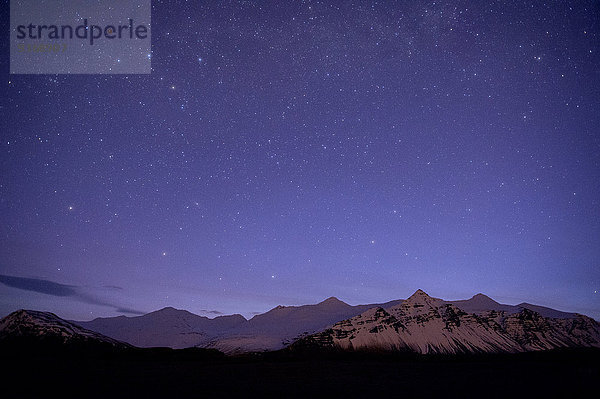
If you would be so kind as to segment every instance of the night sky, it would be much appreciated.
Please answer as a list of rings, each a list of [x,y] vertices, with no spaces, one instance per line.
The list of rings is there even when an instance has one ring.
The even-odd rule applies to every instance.
[[[332,295],[351,304],[379,302],[408,297],[418,288],[443,299],[466,299],[480,291],[505,304],[528,302],[600,317],[600,2],[592,1],[424,2],[216,1],[152,1],[152,73],[148,75],[9,75],[9,37],[1,40],[0,156],[0,316],[21,308],[53,311],[62,317],[84,320],[100,316],[133,315],[172,305],[202,315],[240,313],[248,317],[276,306],[316,303]],[[2,0],[0,28],[8,33],[8,1]]]

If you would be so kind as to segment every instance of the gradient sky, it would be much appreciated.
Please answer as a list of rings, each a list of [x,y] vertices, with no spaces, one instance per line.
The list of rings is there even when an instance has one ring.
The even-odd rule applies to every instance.
[[[600,7],[597,1],[422,2],[218,1],[169,2],[153,0],[151,75],[9,75],[9,37],[0,41],[2,84],[0,99],[0,314],[23,308],[49,310],[70,319],[141,313],[171,306],[206,315],[263,312],[277,305],[313,304],[333,295],[351,304],[378,302],[407,297],[418,288],[443,299],[465,299],[481,291],[502,303],[528,302],[600,317]],[[8,32],[8,2],[3,0],[0,28]]]

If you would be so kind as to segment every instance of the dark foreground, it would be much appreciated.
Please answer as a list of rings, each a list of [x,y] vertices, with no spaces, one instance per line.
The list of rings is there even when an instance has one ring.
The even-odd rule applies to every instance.
[[[296,354],[292,355],[285,353],[228,358],[217,352],[198,350],[175,351],[169,350],[133,350],[116,352],[77,350],[63,351],[18,350],[4,347],[2,351],[3,369],[0,388],[4,398],[44,397],[111,398],[123,397],[132,398],[162,397],[167,398],[272,397],[364,397],[375,398],[385,395],[391,397],[458,397],[462,398],[569,397],[585,394],[599,397],[600,367],[600,351],[583,350],[509,355],[456,357],[371,354],[347,354],[331,353],[326,355]]]

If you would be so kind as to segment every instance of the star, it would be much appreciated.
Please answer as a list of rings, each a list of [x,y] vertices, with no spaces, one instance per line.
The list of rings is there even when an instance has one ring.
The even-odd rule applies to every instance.
[[[488,7],[477,4],[464,11],[436,3],[425,15],[425,7],[410,7],[401,2],[381,2],[376,6],[324,7],[310,1],[294,12],[289,24],[280,24],[281,9],[261,3],[261,19],[239,18],[218,2],[155,3],[153,47],[140,50],[144,67],[153,64],[151,75],[102,75],[73,77],[57,75],[37,80],[26,75],[5,77],[4,130],[0,145],[8,179],[0,184],[0,218],[11,235],[38,242],[42,248],[63,244],[58,255],[22,274],[60,274],[84,261],[81,285],[115,277],[130,289],[140,308],[149,309],[168,292],[148,290],[140,273],[163,278],[173,298],[188,295],[177,291],[182,281],[203,289],[214,283],[228,290],[220,299],[236,307],[250,305],[229,291],[238,282],[251,297],[270,288],[295,298],[344,286],[351,293],[382,280],[392,300],[402,285],[424,280],[429,285],[456,292],[483,290],[482,281],[507,297],[521,295],[510,281],[559,287],[586,307],[596,309],[600,280],[588,265],[596,265],[597,251],[575,251],[579,248],[593,248],[598,226],[594,211],[600,199],[598,159],[592,151],[600,101],[591,89],[600,85],[595,69],[596,51],[588,53],[600,31],[586,5],[574,2],[566,20],[561,6],[530,8],[508,3],[490,27],[477,15]],[[126,73],[130,59],[98,49],[98,61],[112,63],[113,72]],[[3,240],[0,251],[17,259],[28,256],[18,242]],[[552,292],[546,288],[535,296],[552,303]],[[184,21],[185,35],[175,35],[175,20]],[[517,267],[529,251],[525,275]],[[551,244],[552,257],[535,252]],[[528,21],[515,31],[513,21]],[[566,21],[549,29],[548,21]],[[105,276],[106,264],[111,264],[111,276]],[[89,248],[83,260],[79,248]]]

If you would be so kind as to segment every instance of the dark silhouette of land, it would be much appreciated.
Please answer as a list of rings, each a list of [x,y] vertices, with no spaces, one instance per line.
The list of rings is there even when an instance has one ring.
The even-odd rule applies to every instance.
[[[376,397],[383,394],[393,397],[504,397],[574,397],[581,394],[597,394],[600,375],[600,350],[582,349],[495,355],[455,355],[449,356],[375,352],[299,351],[284,350],[276,352],[229,357],[215,350],[197,349],[174,350],[163,348],[152,349],[116,348],[105,345],[78,345],[66,346],[60,343],[28,339],[3,340],[0,346],[3,366],[3,397],[47,397],[110,398],[161,397],[165,398],[196,397],[218,398],[225,397]]]

